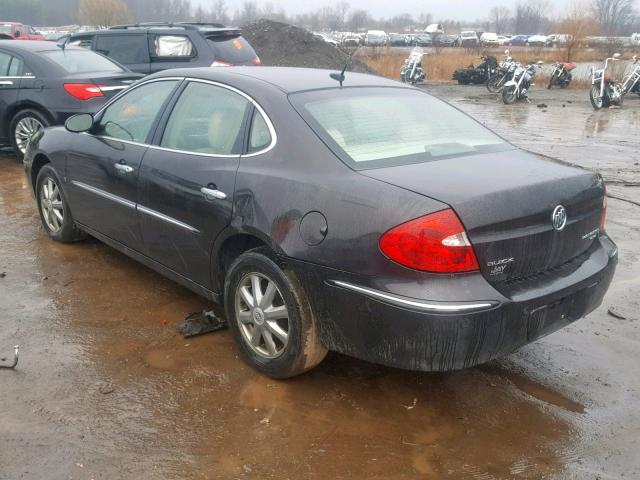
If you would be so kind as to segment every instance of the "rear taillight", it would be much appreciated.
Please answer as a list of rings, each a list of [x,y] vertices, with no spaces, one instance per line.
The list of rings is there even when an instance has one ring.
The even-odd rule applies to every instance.
[[[604,188],[603,205],[603,207],[601,217],[599,228],[600,232],[604,232],[605,230],[605,226],[607,210],[608,203],[607,198],[606,185]]]
[[[257,66],[261,66],[262,64],[260,58],[257,56],[255,56],[252,60],[253,65]]]
[[[94,84],[66,83],[63,88],[71,95],[77,99],[82,100],[87,100],[91,98],[97,97],[101,97],[104,95],[101,89],[101,86]]]
[[[211,65],[211,67],[224,67],[233,66],[233,64],[228,62],[215,60]]]
[[[439,273],[450,273],[474,271],[480,269],[475,253],[467,237],[464,227],[455,213],[452,209],[447,209],[418,218],[397,226],[383,234],[379,243],[381,251],[390,259],[404,266],[418,270]]]

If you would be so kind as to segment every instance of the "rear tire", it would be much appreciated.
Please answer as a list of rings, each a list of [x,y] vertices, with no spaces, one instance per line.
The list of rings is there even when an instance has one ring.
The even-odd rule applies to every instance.
[[[79,241],[85,239],[88,235],[77,227],[70,210],[67,199],[61,186],[61,183],[52,165],[48,164],[43,166],[37,176],[35,193],[38,208],[42,224],[47,234],[54,240],[64,243],[70,243]]]
[[[28,139],[40,129],[48,127],[50,124],[49,120],[39,111],[32,109],[28,109],[20,111],[14,115],[10,122],[9,129],[10,142],[19,161],[23,159]]]
[[[226,274],[224,293],[224,305],[230,329],[245,361],[262,373],[274,378],[287,378],[301,374],[319,364],[326,357],[327,350],[320,341],[314,314],[308,301],[306,294],[294,273],[285,266],[278,265],[276,257],[266,247],[243,253],[233,263]]]

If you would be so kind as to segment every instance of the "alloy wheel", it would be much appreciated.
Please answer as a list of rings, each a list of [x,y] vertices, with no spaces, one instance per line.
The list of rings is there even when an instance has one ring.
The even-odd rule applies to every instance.
[[[64,206],[60,190],[58,186],[52,178],[48,177],[41,184],[39,196],[42,213],[44,219],[47,226],[51,232],[56,233],[62,229],[64,218]]]
[[[235,296],[235,310],[236,320],[245,342],[252,350],[263,358],[272,359],[281,355],[288,344],[290,327],[288,310],[283,297],[275,282],[263,274],[254,272],[245,275],[238,284]]]
[[[44,128],[43,124],[36,118],[27,116],[18,121],[16,125],[14,135],[17,147],[24,155],[29,140],[35,133]]]

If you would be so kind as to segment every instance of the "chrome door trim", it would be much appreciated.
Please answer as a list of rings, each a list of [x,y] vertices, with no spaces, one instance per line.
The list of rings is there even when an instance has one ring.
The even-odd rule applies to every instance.
[[[108,192],[76,180],[72,180],[71,183],[85,190],[107,199],[111,200],[115,202],[130,208],[135,209],[137,205],[133,202]]]
[[[397,306],[435,313],[460,313],[472,311],[479,311],[489,309],[497,306],[500,303],[496,301],[480,301],[472,303],[437,302],[418,300],[388,293],[368,288],[337,280],[332,280],[328,282],[332,285],[351,290],[365,295],[378,300],[386,301]]]
[[[172,224],[187,230],[194,233],[199,233],[199,230],[185,223],[173,218],[156,211],[143,206],[138,204],[136,209],[140,212]]]

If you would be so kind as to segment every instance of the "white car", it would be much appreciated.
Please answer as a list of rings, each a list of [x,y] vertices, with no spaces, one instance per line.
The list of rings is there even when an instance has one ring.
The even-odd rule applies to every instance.
[[[548,37],[544,35],[533,35],[528,37],[526,44],[532,46],[546,46]]]
[[[462,31],[459,37],[458,41],[458,45],[463,47],[476,46],[479,42],[478,34],[474,31]]]
[[[499,45],[499,41],[498,37],[496,33],[495,33],[486,32],[481,35],[480,40],[481,43],[486,46],[492,46]]]
[[[509,41],[512,37],[511,35],[499,35],[498,38],[498,44],[502,46],[505,45],[507,45]]]
[[[631,36],[631,40],[634,45],[640,45],[640,33],[633,33]]]
[[[365,40],[365,45],[380,46],[385,45],[387,41],[387,35],[385,31],[379,30],[369,30],[366,35]]]

